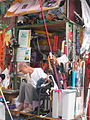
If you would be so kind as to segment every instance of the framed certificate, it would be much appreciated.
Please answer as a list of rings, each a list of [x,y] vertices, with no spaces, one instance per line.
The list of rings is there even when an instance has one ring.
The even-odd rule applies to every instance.
[[[18,40],[20,47],[30,47],[31,35],[31,30],[19,30],[19,39]]]

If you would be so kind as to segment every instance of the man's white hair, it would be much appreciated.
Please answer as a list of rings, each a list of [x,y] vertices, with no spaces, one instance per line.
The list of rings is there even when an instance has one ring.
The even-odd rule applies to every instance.
[[[28,65],[24,62],[20,62],[19,65],[19,70],[22,69],[24,69],[22,68]]]

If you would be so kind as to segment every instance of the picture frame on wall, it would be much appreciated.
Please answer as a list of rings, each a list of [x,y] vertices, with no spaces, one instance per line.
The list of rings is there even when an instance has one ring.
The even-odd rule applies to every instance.
[[[30,47],[31,35],[31,30],[19,30],[19,36],[18,41],[19,43],[19,47]]]

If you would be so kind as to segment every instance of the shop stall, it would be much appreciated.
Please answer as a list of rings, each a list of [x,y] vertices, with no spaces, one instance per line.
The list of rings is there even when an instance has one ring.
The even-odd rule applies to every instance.
[[[20,83],[24,80],[21,78],[25,75],[18,70],[18,64],[21,62],[25,62],[29,65],[33,67],[42,67],[45,72],[49,75],[53,82],[53,87],[51,86],[49,90],[49,94],[48,95],[44,94],[46,96],[44,100],[43,108],[39,105],[38,109],[33,109],[35,110],[31,113],[27,113],[23,114],[24,118],[29,120],[30,119],[46,119],[57,120],[66,119],[64,120],[83,118],[84,116],[84,107],[85,99],[84,101],[85,89],[85,58],[80,54],[80,50],[83,40],[83,23],[81,13],[81,6],[80,1],[76,0],[71,0],[73,1],[67,0],[52,0],[48,2],[47,0],[45,1],[40,0],[32,1],[34,0],[29,1],[19,0],[15,0],[11,6],[8,10],[5,16],[6,17],[12,17],[14,16],[16,22],[14,26],[11,30],[12,32],[9,45],[8,50],[8,54],[6,51],[6,56],[11,55],[11,59],[6,58],[6,64],[10,63],[10,75],[11,77],[10,84],[8,87],[11,91],[5,90],[3,91],[6,96],[6,99],[9,99],[12,105],[12,99],[17,96],[19,91]],[[22,120],[22,113],[18,112],[20,116]],[[11,109],[12,116],[15,117],[13,113]],[[16,96],[12,97],[13,93]],[[73,14],[71,14],[72,12],[73,10]],[[41,92],[40,95],[42,95]]]

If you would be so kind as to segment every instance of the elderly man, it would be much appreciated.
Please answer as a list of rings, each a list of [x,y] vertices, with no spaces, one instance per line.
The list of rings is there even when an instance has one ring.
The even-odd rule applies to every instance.
[[[48,78],[48,77],[46,73],[44,72],[42,68],[34,68],[27,65],[26,63],[22,62],[19,64],[19,70],[25,74],[26,74],[26,78],[27,82],[21,82],[19,96],[18,102],[19,100],[20,104],[16,109],[13,110],[16,111],[20,111],[24,113],[29,112],[32,110],[32,104],[33,100],[37,100],[38,99],[38,95],[36,90],[37,82],[40,78],[43,78],[49,81],[51,80],[49,79]],[[28,107],[25,107],[25,103],[26,105]]]

